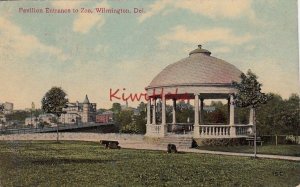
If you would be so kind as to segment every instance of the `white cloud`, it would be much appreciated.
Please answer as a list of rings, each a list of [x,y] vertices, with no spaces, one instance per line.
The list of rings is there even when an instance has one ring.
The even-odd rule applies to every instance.
[[[79,13],[79,14],[75,19],[73,23],[73,31],[78,32],[85,34],[89,32],[92,27],[97,26],[97,28],[99,28],[104,25],[105,21],[104,17],[102,15],[93,13],[94,14],[83,13]],[[103,1],[103,2],[95,6],[96,7],[109,8],[107,1]]]
[[[61,49],[42,43],[38,38],[33,35],[24,33],[21,28],[13,23],[6,17],[0,17],[0,63],[2,80],[0,78],[0,84],[3,89],[0,89],[0,100],[10,101],[14,103],[16,108],[20,108],[20,106],[29,106],[32,98],[36,98],[35,102],[39,102],[42,95],[41,90],[38,88],[51,86],[52,79],[48,77],[59,77],[54,70],[48,68],[54,65],[57,66],[53,61],[63,62],[69,58],[69,56],[63,53]],[[37,61],[42,58],[42,61]]]
[[[215,52],[213,53],[227,53],[231,51],[231,48],[229,47],[218,47],[211,50]]]
[[[246,51],[251,51],[255,49],[257,47],[254,45],[249,45],[245,46],[245,48]]]
[[[202,43],[202,44],[210,42],[218,42],[224,44],[239,45],[251,41],[254,37],[248,33],[243,35],[236,35],[231,29],[227,28],[220,28],[222,27],[216,28],[203,29],[193,30],[189,30],[184,26],[177,26],[173,28],[172,27],[171,32],[159,37],[160,45],[165,46],[169,44],[169,42],[174,41],[195,44]]]
[[[139,22],[142,22],[147,19],[155,15],[160,13],[161,12],[165,9],[166,9],[167,6],[173,2],[170,0],[158,0],[153,3],[154,4],[149,5],[149,10],[145,13],[141,15],[138,19],[139,19]]]
[[[6,57],[10,56],[15,58],[17,57],[24,58],[28,57],[34,53],[40,52],[55,56],[56,57],[60,60],[63,61],[67,60],[69,57],[63,53],[64,52],[60,49],[56,48],[52,46],[46,45],[40,42],[38,38],[33,35],[28,34],[24,34],[20,28],[16,25],[11,22],[7,19],[3,17],[0,17],[0,52],[1,56],[6,56]]]
[[[248,14],[249,14],[249,10],[251,13],[251,0],[233,0],[229,1],[209,0],[200,0],[196,1],[186,0],[176,1],[175,6],[176,8],[180,8],[189,10],[194,13],[196,14],[200,14],[213,18],[237,18],[243,15]]]
[[[94,49],[95,52],[98,53],[107,54],[108,50],[109,52],[109,47],[107,44],[106,46],[101,44],[98,44]]]
[[[173,1],[167,0],[157,0],[149,6],[147,12],[139,17],[139,21],[142,22],[148,18],[153,16],[164,12],[167,8],[174,9],[182,9],[190,11],[195,14],[203,15],[214,19],[225,18],[235,19],[243,16],[247,17],[252,21],[256,21],[256,17],[254,12],[251,6],[253,0],[232,0],[228,1],[212,0],[177,0]]]

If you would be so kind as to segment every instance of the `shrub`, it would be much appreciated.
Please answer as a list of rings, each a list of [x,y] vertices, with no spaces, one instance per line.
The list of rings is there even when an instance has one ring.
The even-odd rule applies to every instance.
[[[206,146],[232,146],[245,145],[246,143],[245,138],[223,138],[215,139],[217,138],[214,138],[210,139],[204,139],[202,140],[202,144]]]

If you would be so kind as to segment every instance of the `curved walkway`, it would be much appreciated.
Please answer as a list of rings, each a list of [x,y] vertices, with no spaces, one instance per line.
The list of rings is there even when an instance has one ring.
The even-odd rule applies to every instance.
[[[190,148],[188,149],[179,149],[180,153],[181,152],[198,153],[203,154],[225,155],[230,156],[235,156],[250,157],[254,157],[254,154],[246,153],[226,152],[216,151],[202,150]],[[150,144],[137,142],[135,144],[125,143],[120,143],[120,146],[123,148],[136,149],[155,150],[165,151],[168,150],[164,147],[155,146]],[[300,161],[300,157],[291,156],[275,155],[261,154],[257,154],[256,157],[259,158],[278,159],[283,160]]]

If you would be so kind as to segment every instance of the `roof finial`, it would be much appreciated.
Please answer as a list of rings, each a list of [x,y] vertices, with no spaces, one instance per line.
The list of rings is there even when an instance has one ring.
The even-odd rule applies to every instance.
[[[196,54],[200,54],[198,53],[203,54],[210,56],[211,52],[205,49],[202,49],[202,45],[200,44],[199,44],[197,49],[194,50],[189,53],[189,55]]]

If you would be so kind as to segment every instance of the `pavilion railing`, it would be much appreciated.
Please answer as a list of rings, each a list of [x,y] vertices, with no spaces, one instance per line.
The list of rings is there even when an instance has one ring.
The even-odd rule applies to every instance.
[[[200,137],[214,138],[216,137],[220,138],[224,137],[225,138],[230,136],[230,130],[231,126],[227,125],[200,125],[200,129],[199,127],[200,133]]]
[[[200,138],[224,138],[241,137],[249,136],[252,131],[252,125],[240,124],[235,124],[234,126],[223,124],[208,124],[204,125],[199,125],[199,130]],[[193,135],[194,128],[194,124],[192,123],[175,123],[177,124],[168,123],[166,127],[164,128],[167,128],[167,132],[169,132],[177,134],[189,134]],[[160,124],[151,124],[148,129],[151,134],[163,134],[162,129],[162,125]]]
[[[192,123],[170,123],[166,124],[168,125],[168,132],[172,132],[178,134],[186,134],[192,132],[194,129],[194,124]]]
[[[225,125],[200,125],[199,129],[200,131],[200,137],[207,138],[222,138],[241,137],[249,136],[252,131],[252,125],[238,124],[233,125],[235,126]],[[232,127],[232,131],[231,129]]]
[[[251,134],[252,133],[252,129],[253,125],[237,124],[235,125],[236,131],[236,136],[246,136]]]

